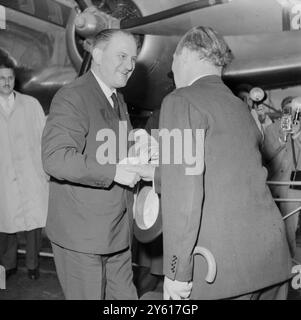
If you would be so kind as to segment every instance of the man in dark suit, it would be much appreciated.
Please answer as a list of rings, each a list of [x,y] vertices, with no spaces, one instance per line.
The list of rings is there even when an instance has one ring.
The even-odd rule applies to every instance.
[[[290,277],[291,261],[284,225],[281,215],[266,184],[267,171],[263,166],[259,149],[261,135],[246,105],[225,86],[221,79],[222,68],[231,61],[231,53],[223,38],[209,28],[197,27],[187,32],[180,41],[175,51],[172,67],[177,89],[165,98],[161,107],[160,122],[160,129],[177,130],[184,139],[186,134],[191,133],[191,139],[175,140],[174,148],[164,148],[164,134],[160,132],[162,139],[160,172],[156,170],[156,176],[161,176],[161,197],[163,222],[164,284],[164,299],[179,299],[183,298],[200,299],[285,299],[287,292],[287,281]],[[215,279],[209,283],[205,281],[208,267],[205,259],[192,255],[196,246],[204,247],[212,254],[216,261],[217,271]],[[173,160],[179,153],[179,148],[176,155],[175,150],[183,140],[182,162]],[[149,176],[150,168],[141,167],[140,174],[146,180]],[[171,163],[165,163],[164,159],[171,158]],[[195,164],[188,160],[195,156]]]
[[[46,232],[52,244],[57,273],[65,295],[67,299],[137,299],[136,289],[133,284],[133,278],[130,249],[132,220],[132,198],[127,186],[133,187],[138,180],[138,175],[127,170],[130,165],[118,164],[122,159],[116,146],[127,151],[127,143],[119,140],[119,130],[131,129],[126,105],[120,93],[115,90],[125,86],[134,69],[137,56],[137,44],[133,35],[124,31],[111,29],[102,31],[96,38],[92,53],[93,58],[91,70],[70,84],[60,89],[53,99],[42,140],[42,158],[45,171],[51,176],[49,206]],[[102,141],[106,135],[107,139],[102,145]],[[103,152],[105,144],[108,153]]]

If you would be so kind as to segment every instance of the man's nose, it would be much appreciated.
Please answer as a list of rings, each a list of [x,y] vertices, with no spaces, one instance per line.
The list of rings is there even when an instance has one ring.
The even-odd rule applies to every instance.
[[[127,64],[125,66],[128,71],[129,71],[133,70],[134,66],[134,63],[131,59],[127,59],[125,64]]]

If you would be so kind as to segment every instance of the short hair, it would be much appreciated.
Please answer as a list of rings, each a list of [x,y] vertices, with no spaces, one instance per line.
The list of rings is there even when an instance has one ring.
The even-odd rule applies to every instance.
[[[294,98],[297,98],[294,96],[288,96],[284,98],[281,103],[281,107],[282,109],[287,105],[291,103]]]
[[[216,66],[220,67],[224,67],[232,61],[233,55],[229,47],[223,37],[211,28],[209,27],[198,26],[191,29],[183,36],[177,46],[176,50],[176,54],[180,53],[184,47],[192,51],[196,51],[200,54],[200,58],[205,58],[209,60]]]
[[[99,32],[95,37],[93,43],[93,48],[94,48],[101,43],[107,43],[111,40],[114,35],[119,34],[123,34],[133,38],[133,39],[136,43],[137,47],[137,50],[140,46],[140,42],[138,38],[133,34],[128,31],[121,29],[111,28],[113,29],[105,29]]]
[[[0,69],[3,68],[1,69],[5,68],[12,69],[15,75],[15,71],[16,67],[15,64],[13,60],[4,50],[0,48]]]

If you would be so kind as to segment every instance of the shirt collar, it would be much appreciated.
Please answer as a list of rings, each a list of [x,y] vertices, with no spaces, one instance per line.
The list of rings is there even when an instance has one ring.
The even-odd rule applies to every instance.
[[[15,92],[13,92],[7,97],[9,98],[5,98],[1,96],[0,97],[0,104],[2,105],[6,105],[8,102],[9,107],[12,107],[14,103],[15,97]]]
[[[14,107],[15,95],[15,91],[8,96],[8,98],[3,98],[5,97],[0,96],[0,106],[7,116],[9,116],[13,111]]]
[[[212,75],[221,76],[217,74],[207,73],[209,74],[202,74],[202,75],[195,78],[190,82],[188,86],[192,85],[193,83],[202,78],[209,76],[214,76]]]
[[[110,102],[111,96],[113,93],[117,94],[116,89],[113,90],[108,87],[96,74],[91,68],[91,71],[98,83],[106,97]]]

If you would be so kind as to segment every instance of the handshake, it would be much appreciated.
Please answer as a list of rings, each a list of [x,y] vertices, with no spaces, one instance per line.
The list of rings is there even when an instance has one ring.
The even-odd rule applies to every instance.
[[[141,129],[134,132],[134,139],[135,143],[130,149],[128,153],[129,157],[124,159],[117,164],[116,168],[116,172],[115,176],[114,181],[120,184],[129,186],[134,187],[137,182],[142,179],[146,181],[152,181],[155,173],[155,168],[158,163],[159,157],[159,146],[157,141],[144,130]]]
[[[137,164],[126,163],[120,162],[116,167],[116,172],[115,176],[114,181],[120,184],[129,186],[130,187],[134,187],[136,183],[142,179],[146,181],[152,181],[154,176],[155,170],[156,165],[150,164],[141,164],[137,163]],[[127,158],[124,160],[128,160],[132,158]],[[129,162],[131,161],[126,161]]]

